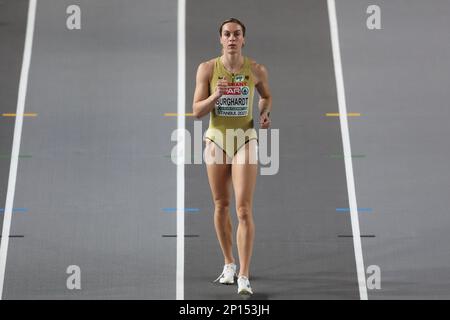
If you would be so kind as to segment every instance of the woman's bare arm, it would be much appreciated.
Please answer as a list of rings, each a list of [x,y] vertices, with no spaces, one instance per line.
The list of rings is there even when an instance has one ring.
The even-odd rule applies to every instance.
[[[196,86],[194,94],[193,103],[193,113],[195,117],[199,119],[210,112],[214,107],[217,100],[221,97],[224,92],[226,84],[226,81],[222,80],[219,80],[217,87],[213,94],[209,95],[209,83],[213,65],[210,64],[210,62],[204,62],[199,65],[197,72],[196,81]]]
[[[260,122],[261,128],[266,129],[270,126],[270,120],[269,115],[272,108],[272,96],[269,87],[268,78],[268,74],[267,70],[264,65],[256,64],[253,69],[253,71],[257,79],[255,86],[260,96],[259,103],[260,118]]]

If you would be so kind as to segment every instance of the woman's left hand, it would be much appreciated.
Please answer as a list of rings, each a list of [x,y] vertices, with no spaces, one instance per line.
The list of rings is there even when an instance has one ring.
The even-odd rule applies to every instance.
[[[263,112],[260,116],[260,125],[262,129],[268,129],[270,125],[271,121],[269,117],[269,113],[267,112]]]

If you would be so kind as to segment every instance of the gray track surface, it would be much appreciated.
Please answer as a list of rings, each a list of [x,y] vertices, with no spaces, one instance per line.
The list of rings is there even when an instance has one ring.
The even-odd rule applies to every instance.
[[[374,208],[372,213],[360,213],[361,232],[375,234],[376,238],[364,239],[363,246],[365,265],[378,265],[381,270],[381,290],[369,290],[369,299],[450,299],[450,237],[449,196],[450,192],[449,147],[450,94],[448,88],[450,82],[449,63],[450,59],[449,22],[450,3],[445,0],[422,1],[418,0],[376,1],[338,0],[337,5],[347,102],[349,111],[362,113],[361,118],[351,120],[349,127],[353,153],[363,154],[367,157],[353,160],[358,206]],[[382,30],[369,31],[366,27],[366,8],[371,4],[378,4],[381,9]]]
[[[74,1],[44,0],[38,1],[33,52],[25,111],[38,113],[37,118],[24,118],[21,152],[32,155],[31,159],[20,159],[17,177],[15,206],[28,208],[29,212],[13,214],[11,234],[24,234],[24,238],[12,239],[9,246],[4,293],[4,299],[173,299],[175,295],[175,240],[162,238],[162,233],[175,233],[175,216],[162,212],[162,207],[175,207],[176,172],[172,163],[164,156],[170,153],[170,135],[176,124],[173,119],[163,118],[164,112],[176,111],[176,1],[123,1],[115,0],[77,1],[82,11],[82,30],[70,31],[66,29],[66,8]],[[70,291],[66,287],[66,267],[77,264],[81,269],[81,290]]]
[[[38,0],[36,27],[25,111],[38,113],[37,118],[24,118],[20,153],[33,156],[19,160],[14,206],[29,211],[13,213],[11,233],[25,237],[10,239],[4,290],[4,299],[175,299],[176,238],[161,238],[162,234],[175,234],[175,214],[162,212],[162,208],[176,206],[176,167],[167,157],[175,143],[169,140],[177,118],[162,117],[164,112],[176,112],[176,1],[113,0],[77,1],[82,10],[82,30],[66,30],[66,8],[73,1]],[[362,238],[365,266],[380,265],[382,290],[369,290],[369,299],[450,299],[448,214],[450,183],[448,165],[449,74],[448,1],[437,0],[427,3],[417,0],[377,1],[382,10],[382,31],[369,31],[365,26],[368,1],[338,0],[337,9],[348,112],[360,112],[363,116],[349,119],[352,152],[366,157],[353,159],[358,207],[373,208],[372,213],[360,212],[361,234],[374,234],[376,238]],[[254,204],[256,239],[251,271],[255,299],[359,299],[352,239],[337,236],[351,234],[349,214],[336,212],[336,207],[348,207],[347,186],[343,159],[330,157],[343,152],[339,118],[325,117],[326,112],[338,112],[326,1],[247,1],[234,4],[208,0],[187,1],[187,113],[191,107],[197,64],[220,54],[217,29],[219,21],[234,15],[243,20],[249,29],[244,53],[267,66],[274,98],[272,128],[280,128],[280,170],[276,176],[258,176]],[[186,213],[186,234],[198,234],[199,238],[185,238],[185,297],[189,299],[237,299],[236,287],[211,284],[221,271],[223,262],[213,225],[213,205],[204,165],[186,165],[186,207],[201,208],[199,213]],[[0,112],[15,112],[28,1],[0,0]],[[0,130],[0,153],[10,154],[15,118],[2,118]],[[68,265],[80,265],[82,290],[70,291],[66,287]],[[0,159],[0,195],[4,206],[10,159]],[[186,118],[186,127],[193,133],[193,118]],[[202,120],[204,132],[209,121],[207,116]],[[234,206],[231,212],[236,226]]]
[[[0,2],[0,97],[0,113],[15,113],[17,104],[17,97],[24,43],[28,0],[12,1],[0,1]],[[6,198],[10,159],[11,158],[5,157],[11,154],[11,150],[13,135],[15,118],[0,117],[0,153],[2,156],[0,159],[0,198],[3,203],[0,203],[0,207],[4,209],[4,201]],[[3,224],[3,213],[0,213],[0,228]]]
[[[192,2],[187,8],[187,106],[191,109],[196,69],[200,62],[221,54],[218,39],[218,23],[231,16],[242,19],[248,30],[244,53],[268,67],[273,99],[272,128],[280,129],[280,171],[274,176],[258,176],[254,202],[254,214],[256,226],[255,245],[251,269],[251,283],[255,292],[254,299],[359,299],[352,238],[338,238],[338,234],[351,234],[350,219],[347,215],[335,212],[337,207],[348,207],[347,189],[343,159],[331,158],[331,154],[342,153],[342,142],[338,118],[325,117],[325,113],[338,111],[326,1],[241,1],[238,6],[219,1],[204,0]],[[200,207],[201,213],[186,215],[186,234],[199,234],[199,238],[186,238],[186,299],[238,299],[236,286],[224,286],[210,283],[222,272],[223,260],[213,227],[213,204],[204,164],[186,167],[186,207]],[[203,131],[208,127],[208,116],[203,119]],[[254,101],[254,116],[258,115],[257,100]],[[193,132],[193,120],[185,124]],[[236,227],[235,211],[233,207],[231,211]]]

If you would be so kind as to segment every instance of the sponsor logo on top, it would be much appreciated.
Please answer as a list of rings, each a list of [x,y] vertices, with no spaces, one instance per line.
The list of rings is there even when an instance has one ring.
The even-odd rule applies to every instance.
[[[249,91],[249,87],[245,86],[241,87],[228,87],[226,90],[225,95],[248,95]]]

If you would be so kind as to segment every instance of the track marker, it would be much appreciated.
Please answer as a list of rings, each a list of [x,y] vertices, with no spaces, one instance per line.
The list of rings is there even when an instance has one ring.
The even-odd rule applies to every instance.
[[[375,235],[360,235],[361,238],[375,238]],[[343,238],[353,238],[353,235],[338,235],[338,237]]]
[[[199,235],[184,235],[184,237],[188,238],[199,237]],[[162,237],[172,237],[176,238],[177,237],[176,233],[175,235],[162,235]]]
[[[178,0],[177,5],[177,130],[178,135],[177,138],[177,154],[184,160],[185,154],[184,146],[185,138],[185,125],[186,105],[185,107],[186,95],[185,91],[186,83],[186,0]],[[177,236],[176,247],[176,300],[184,300],[184,276],[185,254],[185,212],[181,208],[185,208],[185,171],[184,162],[180,161],[177,165],[177,175],[176,204],[177,208],[176,219],[176,232]]]
[[[26,212],[29,210],[26,208],[13,208],[12,211],[15,212]],[[0,208],[0,213],[5,212],[5,208]]]
[[[357,208],[357,211],[360,212],[372,212],[372,208]],[[336,208],[336,211],[341,212],[350,212],[350,208]]]
[[[186,117],[193,117],[193,113],[164,113],[164,116],[169,117],[178,117],[179,115],[183,117],[183,116]]]
[[[179,208],[179,210],[183,210],[185,212],[198,212],[201,210],[198,208]],[[165,212],[177,212],[177,208],[163,208],[162,210]]]
[[[37,113],[25,113],[21,115],[24,117],[36,117],[37,115]],[[18,113],[17,114],[15,113],[3,113],[2,116],[5,117],[16,117]]]
[[[342,154],[333,154],[329,156],[332,158],[344,158],[344,155]],[[365,158],[366,156],[367,155],[360,154],[356,154],[351,156],[353,158]]]
[[[339,117],[340,115],[340,113],[326,113],[326,116],[331,117]],[[350,117],[357,117],[361,116],[361,113],[348,113],[347,116]],[[345,116],[345,113],[341,113],[344,114]]]
[[[27,92],[28,78],[32,49],[36,10],[36,4],[37,0],[29,0],[28,12],[25,39],[23,58],[19,84],[16,114],[18,115],[15,119],[13,142],[7,190],[6,198],[5,211],[3,220],[2,233],[4,235],[1,239],[0,248],[0,299],[3,299],[3,291],[6,265],[7,253],[9,243],[13,204],[14,200],[17,172],[18,162],[20,150],[20,145],[24,112],[26,96]]]
[[[345,90],[341,59],[337,18],[335,0],[327,0],[330,29],[334,67],[339,111],[338,115],[340,120],[344,159],[350,211],[354,250],[360,299],[364,301],[368,299],[365,271],[363,258],[359,224],[359,219],[357,209],[357,203],[354,178],[352,162],[350,141],[348,123],[347,111],[345,95]]]

